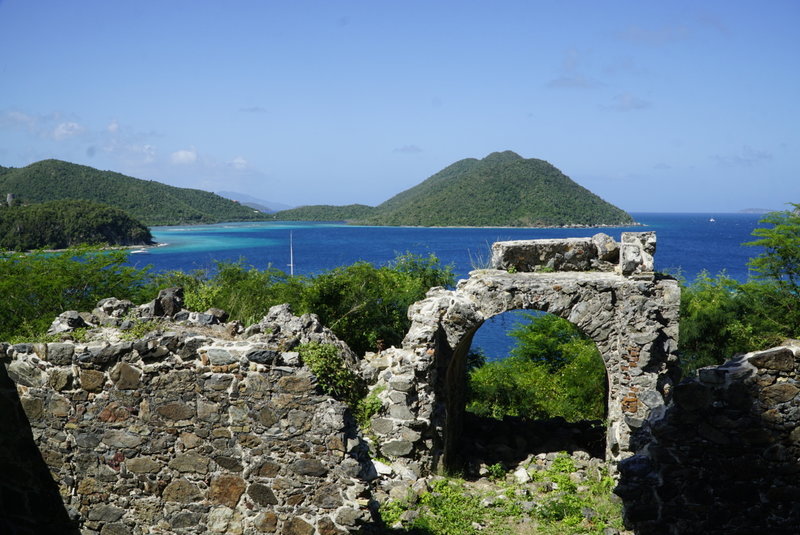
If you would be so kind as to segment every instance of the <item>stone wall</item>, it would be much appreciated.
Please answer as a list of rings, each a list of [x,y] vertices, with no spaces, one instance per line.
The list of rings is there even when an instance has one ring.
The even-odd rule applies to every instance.
[[[163,323],[157,318],[150,319],[152,332],[135,339],[118,327],[135,327],[136,322],[123,318],[162,311],[158,303],[132,310],[130,303],[105,299],[93,315],[72,313],[61,316],[53,331],[68,330],[67,322],[90,324],[90,341],[0,346],[0,473],[0,533],[20,535],[71,534],[128,535],[150,533],[278,533],[304,535],[345,533],[370,520],[368,481],[376,476],[345,405],[320,393],[314,376],[302,366],[294,347],[305,342],[334,343],[348,351],[314,316],[292,317],[286,306],[273,308],[268,316],[245,332],[237,324],[217,325],[214,313],[200,315],[168,309],[183,322]]]
[[[673,401],[661,417],[651,418],[652,439],[634,456],[619,463],[621,481],[616,491],[624,500],[627,525],[641,534],[674,534],[699,533],[708,534],[797,533],[800,525],[800,354],[800,343],[793,342],[786,346],[737,357],[720,366],[700,369],[698,375],[675,386]]]
[[[408,310],[412,325],[401,346],[366,359],[365,373],[374,383],[389,410],[374,420],[375,449],[413,477],[439,470],[460,468],[459,440],[463,430],[466,378],[466,357],[474,334],[484,321],[503,312],[520,309],[545,311],[569,320],[595,341],[606,366],[608,383],[608,433],[605,454],[609,460],[621,460],[636,451],[643,422],[653,414],[662,412],[678,373],[676,356],[680,291],[676,280],[652,274],[655,233],[625,233],[620,245],[604,235],[578,240],[538,240],[494,244],[495,266],[507,268],[474,271],[452,291],[436,287]],[[601,271],[581,271],[600,262],[608,268]],[[549,267],[544,272],[537,268],[542,265]]]

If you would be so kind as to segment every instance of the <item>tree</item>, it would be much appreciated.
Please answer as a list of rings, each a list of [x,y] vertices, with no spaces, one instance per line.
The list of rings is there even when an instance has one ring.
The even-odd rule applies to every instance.
[[[605,416],[607,384],[605,366],[594,342],[580,332],[578,328],[568,321],[552,315],[528,315],[529,323],[521,323],[509,333],[518,341],[507,359],[489,362],[470,371],[468,410],[479,415],[500,418],[507,415],[534,419],[560,416],[570,421],[601,419]]]
[[[744,244],[763,248],[762,252],[748,262],[753,272],[753,279],[745,283],[731,279],[723,273],[713,278],[702,272],[693,283],[683,288],[681,302],[681,318],[679,348],[684,372],[690,372],[702,366],[717,365],[734,355],[778,345],[785,339],[800,336],[800,205],[792,204],[794,211],[768,213],[759,223],[770,226],[757,227],[752,234],[759,239]]]
[[[83,247],[56,253],[35,252],[31,253],[5,253],[0,256],[0,300],[4,304],[0,309],[0,339],[8,340],[16,336],[33,337],[43,334],[56,316],[66,310],[88,311],[94,308],[100,299],[111,297],[139,302],[151,299],[155,294],[148,270],[126,266],[127,253],[123,251],[104,251]]]
[[[770,213],[760,220],[760,224],[773,225],[769,227],[760,227],[755,229],[752,234],[760,239],[745,243],[745,245],[762,247],[765,251],[750,260],[749,265],[754,272],[757,279],[776,283],[785,294],[800,299],[800,204],[791,203],[795,210]]]

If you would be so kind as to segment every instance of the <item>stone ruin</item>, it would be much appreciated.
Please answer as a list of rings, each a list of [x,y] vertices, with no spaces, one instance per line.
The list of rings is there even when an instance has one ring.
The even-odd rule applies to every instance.
[[[429,291],[426,298],[410,307],[411,327],[400,348],[392,348],[367,360],[368,373],[389,410],[373,420],[371,429],[378,438],[375,449],[415,476],[462,467],[458,444],[463,433],[467,355],[475,332],[489,317],[518,309],[544,311],[569,320],[594,340],[606,365],[608,385],[608,426],[605,453],[608,460],[618,461],[635,453],[638,436],[648,418],[663,412],[679,373],[676,357],[680,292],[677,280],[654,273],[653,258],[656,240],[653,232],[623,233],[621,244],[603,233],[590,238],[498,242],[492,246],[492,269],[474,271],[453,290],[435,288]]]
[[[800,466],[800,344],[749,354],[679,383],[676,350],[680,293],[676,280],[654,273],[655,233],[623,233],[620,243],[601,233],[591,238],[498,243],[493,246],[492,269],[474,271],[453,290],[434,288],[408,311],[412,325],[401,347],[366,355],[361,361],[311,314],[296,318],[285,305],[272,308],[264,319],[246,329],[216,309],[200,313],[183,310],[181,291],[172,288],[142,307],[111,298],[101,301],[92,313],[65,312],[53,323],[52,332],[67,335],[79,327],[90,328],[90,340],[0,346],[0,533],[16,534],[140,535],[146,533],[197,533],[330,535],[381,528],[376,504],[424,488],[426,476],[461,465],[465,415],[465,358],[475,331],[490,317],[513,309],[542,310],[570,320],[596,342],[607,369],[608,411],[605,457],[615,463],[628,526],[643,534],[754,533],[768,526],[773,533],[794,533],[800,522]],[[321,392],[315,376],[301,363],[296,345],[308,342],[335,344],[349,366],[360,371],[384,406],[366,431],[358,428],[345,405]],[[139,336],[129,334],[142,322],[151,322],[151,331]],[[541,433],[556,433],[545,425]]]
[[[625,523],[637,533],[678,535],[689,533],[740,535],[759,533],[795,534],[800,527],[800,342],[790,339],[784,346],[738,356],[721,365],[698,370],[697,376],[689,378],[675,386],[673,400],[665,413],[649,422],[652,431],[649,442],[634,455],[619,463],[620,480],[616,492],[625,502]]]
[[[315,376],[301,364],[296,345],[309,342],[334,344],[352,366],[356,356],[312,315],[293,316],[286,305],[273,307],[264,319],[244,330],[238,323],[221,324],[224,315],[218,309],[199,314],[181,309],[181,292],[172,288],[141,308],[117,299],[104,299],[91,314],[68,312],[59,316],[50,330],[67,334],[78,327],[91,327],[91,340],[30,344],[0,345],[0,484],[0,533],[13,535],[225,533],[343,534],[371,521],[369,482],[378,477],[346,406],[319,391]],[[138,323],[149,322],[151,331],[139,337],[125,334]]]

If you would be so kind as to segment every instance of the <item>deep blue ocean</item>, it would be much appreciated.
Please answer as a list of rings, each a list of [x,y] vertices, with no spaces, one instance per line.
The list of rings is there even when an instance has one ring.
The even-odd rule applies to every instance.
[[[465,278],[472,269],[484,266],[489,259],[491,242],[507,240],[573,237],[585,237],[602,231],[618,241],[622,231],[654,230],[657,234],[656,270],[683,277],[690,283],[703,269],[714,275],[724,270],[729,276],[744,281],[748,278],[747,260],[760,252],[757,248],[741,245],[752,239],[751,233],[762,216],[757,214],[719,213],[633,213],[633,218],[643,226],[577,229],[367,227],[332,223],[277,222],[235,223],[196,226],[156,227],[151,229],[156,242],[168,245],[150,249],[148,254],[130,254],[131,263],[140,266],[151,265],[155,271],[213,269],[216,261],[235,261],[240,259],[257,268],[271,266],[289,272],[291,235],[295,274],[312,274],[362,260],[378,265],[386,263],[403,253],[434,254],[445,264],[452,264],[457,278]],[[520,320],[519,313],[507,313],[486,322],[476,335],[474,345],[482,348],[490,358],[502,358],[513,342],[506,332]]]

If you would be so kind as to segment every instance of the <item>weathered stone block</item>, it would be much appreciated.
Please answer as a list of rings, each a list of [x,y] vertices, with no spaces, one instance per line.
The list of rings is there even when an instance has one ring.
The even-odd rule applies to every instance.
[[[278,501],[274,493],[270,487],[264,484],[258,483],[252,483],[247,490],[248,496],[257,504],[262,506],[277,505]]]
[[[194,409],[187,404],[182,402],[170,402],[157,407],[156,412],[161,416],[169,420],[177,421],[180,420],[186,420],[192,418],[195,414]]]
[[[13,360],[8,366],[7,371],[9,376],[15,383],[30,387],[41,387],[44,383],[44,377],[42,371],[32,364],[23,360]]]
[[[135,457],[130,459],[126,460],[126,467],[128,471],[138,474],[150,474],[159,472],[163,464],[149,457]]]
[[[105,374],[101,371],[89,369],[82,369],[79,374],[80,384],[83,389],[89,392],[97,392],[101,390],[105,383]]]
[[[47,343],[47,360],[56,365],[67,365],[71,364],[74,353],[74,345],[67,343]]]
[[[762,368],[788,372],[794,370],[796,364],[796,360],[794,354],[790,348],[783,347],[755,353],[755,354],[747,359],[750,363],[759,368]]]
[[[278,516],[272,512],[265,511],[259,513],[254,520],[254,525],[257,530],[262,533],[273,533],[277,530]]]
[[[301,518],[296,516],[293,516],[284,523],[283,532],[282,530],[283,535],[313,535],[315,530],[313,526]]]
[[[189,503],[198,501],[202,499],[203,495],[199,488],[184,478],[180,478],[169,483],[164,489],[162,496],[163,499],[168,502]]]
[[[182,473],[196,473],[203,474],[207,473],[210,461],[208,457],[193,453],[189,453],[187,454],[179,454],[169,462],[169,467]]]
[[[322,477],[327,474],[328,470],[318,459],[301,459],[292,463],[290,467],[293,472],[299,475],[304,475],[318,477]]]
[[[246,484],[241,477],[233,475],[220,475],[211,480],[208,493],[208,499],[213,503],[217,503],[231,508],[235,507],[246,488]]]
[[[131,390],[139,388],[142,373],[141,371],[124,362],[120,362],[114,367],[110,373],[110,377],[118,389],[123,390]]]
[[[769,406],[790,401],[795,398],[800,390],[798,386],[792,383],[781,383],[769,386],[763,389],[760,394],[760,398],[763,403]]]

